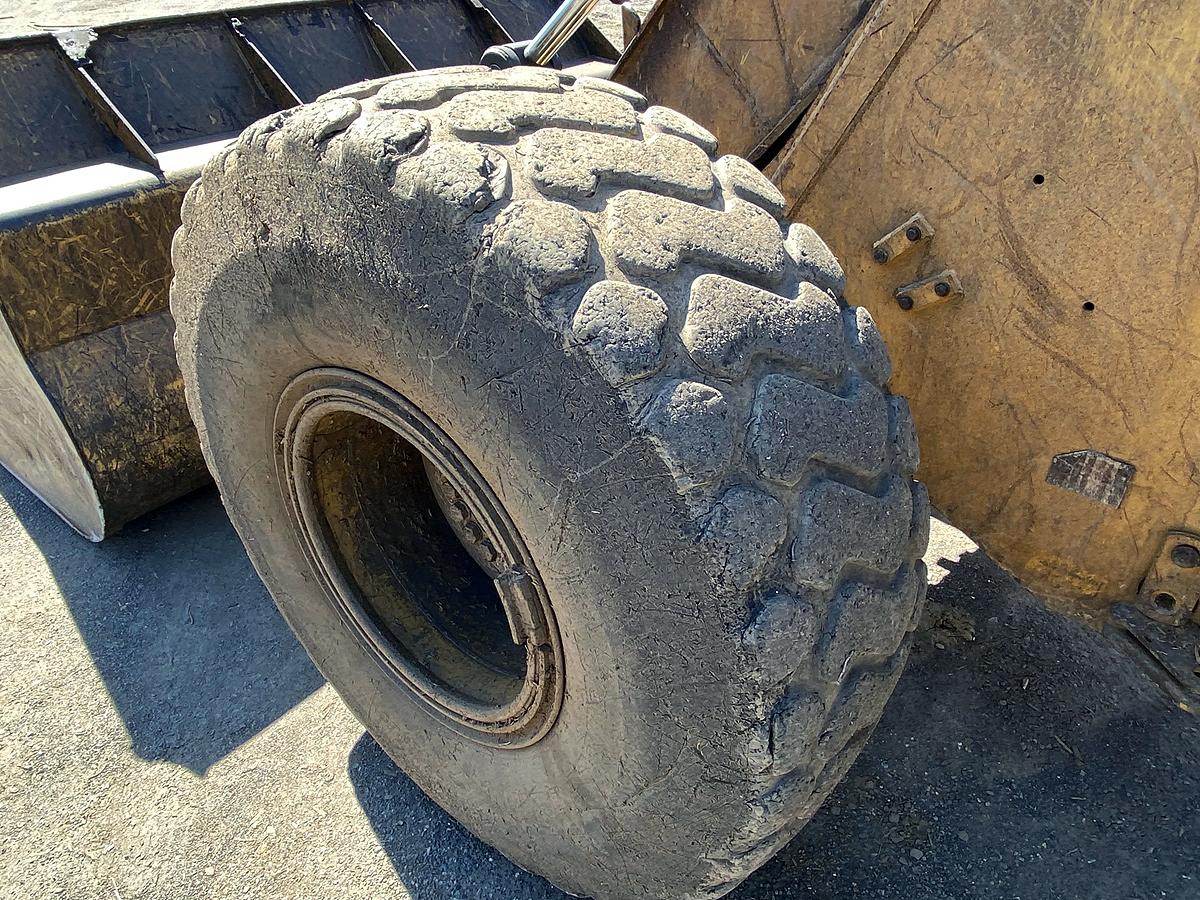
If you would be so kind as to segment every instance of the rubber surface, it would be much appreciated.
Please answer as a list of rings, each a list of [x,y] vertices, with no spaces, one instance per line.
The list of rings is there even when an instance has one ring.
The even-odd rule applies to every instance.
[[[545,71],[463,69],[409,75],[350,88],[258,123],[211,163],[189,196],[175,246],[177,345],[194,419],[232,519],[276,601],[318,665],[384,747],[436,801],[513,859],[575,892],[602,898],[722,896],[773,854],[806,822],[861,749],[900,673],[924,595],[928,510],[907,403],[887,393],[888,359],[869,315],[842,302],[843,272],[812,230],[780,221],[783,199],[753,167],[738,158],[717,158],[714,140],[695,123],[614,84]],[[540,563],[567,652],[567,696],[559,723],[541,743],[517,752],[480,747],[438,730],[396,686],[382,682],[330,613],[291,536],[270,463],[274,404],[290,377],[321,364],[362,370],[406,395],[451,434],[500,494]]]

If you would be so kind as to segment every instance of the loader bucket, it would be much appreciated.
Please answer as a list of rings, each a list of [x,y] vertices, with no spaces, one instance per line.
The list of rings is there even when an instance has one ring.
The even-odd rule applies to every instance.
[[[184,193],[207,159],[256,119],[357,81],[433,67],[476,63],[487,46],[530,38],[555,8],[555,0],[360,0],[222,9],[191,17],[104,23],[62,32],[12,35],[0,41],[0,288],[0,462],[85,537],[98,541],[132,519],[207,482],[208,475],[185,401],[173,347],[174,324],[169,313],[170,247]],[[564,64],[616,57],[612,46],[589,24],[575,36],[557,59]]]

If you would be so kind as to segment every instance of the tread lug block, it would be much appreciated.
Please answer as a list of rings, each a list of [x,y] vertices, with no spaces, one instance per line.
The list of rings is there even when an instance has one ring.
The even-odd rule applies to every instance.
[[[453,70],[440,70],[433,73],[421,72],[382,81],[374,94],[377,105],[382,109],[395,108],[426,109],[437,106],[458,95],[473,92],[500,91],[504,92],[525,91],[562,93],[564,80],[562,75],[549,70],[526,67],[511,70],[511,76],[502,82],[494,79],[486,67],[471,66]],[[353,90],[369,87],[360,84],[345,90]]]
[[[446,124],[459,136],[487,140],[513,139],[521,129],[541,127],[564,127],[611,134],[629,134],[636,130],[638,123],[636,112],[626,101],[613,95],[594,91],[570,91],[561,95],[524,91],[460,93],[444,106]]]
[[[912,524],[909,541],[909,554],[920,559],[927,550],[930,536],[930,519],[931,511],[928,490],[924,484],[920,482],[910,481],[913,498],[913,509]]]
[[[539,320],[557,329],[564,326],[567,314],[565,308],[545,301],[553,291],[573,283],[587,266],[590,253],[590,231],[580,214],[570,206],[537,199],[521,199],[513,202],[498,216],[491,234],[494,259],[503,277],[518,278],[526,287],[527,299]]]
[[[778,224],[774,217],[755,205],[736,199],[730,201],[727,211],[713,210],[682,201],[637,191],[624,191],[610,201],[608,228],[609,238],[619,265],[628,272],[665,278],[685,262],[697,262],[769,286],[779,283],[785,270],[786,256]]]
[[[722,377],[737,378],[745,374],[755,359],[764,356],[779,358],[786,364],[814,373],[826,379],[839,379],[843,371],[845,352],[841,330],[840,308],[829,295],[809,284],[803,284],[793,300],[720,275],[704,274],[693,281],[686,319],[681,335],[685,347],[698,366]]]
[[[863,741],[881,714],[883,708],[903,670],[907,655],[907,646],[878,668],[861,670],[853,674],[844,684],[830,712],[826,726],[817,742],[825,759],[834,760],[845,747],[861,735]]]
[[[668,108],[659,106],[652,106],[644,113],[645,124],[654,130],[684,138],[694,143],[711,156],[717,149],[717,140],[709,131],[690,119]]]
[[[916,582],[917,594],[911,613],[910,619],[907,625],[907,632],[911,635],[919,626],[928,592],[928,574],[927,567],[923,560],[919,559],[914,563],[914,577]]]
[[[757,390],[748,430],[748,449],[756,464],[758,473],[766,479],[793,486],[805,476],[814,462],[830,465],[868,478],[876,475],[883,468],[888,439],[888,405],[882,393],[867,382],[855,382],[851,396],[843,398],[788,375],[771,374],[763,378]]]
[[[362,107],[358,100],[346,98],[323,104],[312,104],[300,107],[282,122],[282,135],[292,144],[317,148],[336,135],[341,134],[361,115]]]
[[[791,225],[788,231],[786,243],[788,252],[798,268],[802,279],[841,296],[845,292],[846,278],[841,265],[826,244],[811,227],[800,223]]]
[[[757,675],[765,689],[783,683],[810,658],[818,630],[817,613],[812,602],[789,593],[775,592],[764,600],[743,634],[743,643],[759,660]]]
[[[787,693],[776,705],[771,721],[771,741],[772,771],[777,774],[785,774],[810,765],[813,744],[824,723],[826,708],[823,700],[817,692],[805,689]]]
[[[703,526],[702,536],[707,546],[717,553],[720,566],[720,586],[745,591],[767,572],[786,539],[787,531],[786,514],[782,504],[770,494],[747,487],[732,487],[719,496]]]
[[[737,845],[741,853],[752,853],[756,847],[775,841],[793,819],[802,818],[814,812],[820,801],[817,795],[819,785],[816,773],[807,769],[798,769],[775,781],[757,802],[753,815],[740,841]]]
[[[863,307],[853,307],[843,311],[852,357],[856,366],[862,374],[879,387],[885,387],[890,380],[891,374],[890,358],[880,333],[869,311]]]
[[[791,549],[793,575],[800,583],[821,590],[831,589],[838,582],[842,569],[848,564],[889,576],[905,562],[910,552],[914,510],[912,482],[899,477],[889,482],[883,496],[876,497],[845,484],[833,481],[821,481],[808,491],[800,507],[796,536]]]
[[[346,140],[355,144],[357,152],[365,155],[380,176],[389,177],[400,161],[420,153],[427,147],[430,131],[429,119],[419,113],[403,110],[390,110],[380,112],[368,118],[358,127],[351,128],[346,135]]]
[[[889,438],[890,452],[894,469],[903,474],[913,475],[919,467],[920,459],[916,431],[908,401],[902,397],[892,396],[888,398],[889,408]]]
[[[506,158],[491,148],[478,144],[438,144],[416,156],[410,156],[396,167],[392,189],[406,196],[422,196],[431,199],[426,208],[444,226],[458,225],[507,196],[509,188],[509,168]],[[535,255],[538,265],[563,265],[552,261],[556,253],[575,260],[586,259],[586,230],[573,229],[575,240],[571,241],[572,229],[568,226],[561,241],[552,249],[541,249]],[[560,213],[560,219],[569,220],[578,216],[572,209]],[[405,130],[402,138],[406,141],[412,132]],[[581,243],[584,253],[579,254]]]
[[[647,99],[639,92],[609,79],[589,76],[578,76],[574,82],[576,89],[583,89],[594,90],[612,94],[622,98],[638,111],[644,111],[647,106]]]
[[[529,163],[533,180],[545,194],[568,199],[581,199],[593,196],[600,185],[615,185],[638,188],[693,201],[707,201],[713,194],[714,179],[707,157],[699,148],[683,139],[667,135],[657,135],[647,141],[607,135],[593,135],[582,141],[576,131],[548,127],[537,132],[530,140]]]
[[[663,452],[666,462],[681,487],[689,488],[712,483],[728,468],[733,448],[728,405],[722,393],[714,387],[696,382],[676,381],[667,384],[651,404],[641,419],[641,425],[654,439]]]
[[[654,373],[662,364],[663,351],[662,340],[668,317],[668,310],[661,297],[652,290],[625,282],[601,281],[589,288],[575,314],[572,327],[573,337],[601,370],[611,385],[619,386]]]
[[[269,147],[272,138],[279,135],[287,121],[298,111],[304,107],[292,107],[261,119],[247,127],[237,141],[248,147],[254,147],[260,151],[265,150]]]
[[[719,179],[727,192],[747,201],[755,203],[776,216],[783,216],[786,203],[785,198],[775,185],[752,164],[738,156],[724,156],[719,159],[715,167]]]
[[[827,682],[837,683],[845,680],[848,675],[863,666],[881,664],[897,651],[921,597],[917,570],[906,566],[893,583],[886,586],[854,582],[844,584],[833,599],[824,632],[817,646],[817,675]]]

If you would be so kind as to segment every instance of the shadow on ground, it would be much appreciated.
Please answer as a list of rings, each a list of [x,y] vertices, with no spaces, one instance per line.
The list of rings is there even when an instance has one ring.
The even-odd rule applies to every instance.
[[[200,773],[315,691],[324,683],[283,622],[245,554],[213,488],[205,489],[129,524],[125,530],[99,544],[90,544],[71,530],[12,477],[0,469],[0,491],[47,560],[71,614],[129,734],[134,751],[144,759],[172,761]]]
[[[1194,718],[1177,710],[1106,637],[1048,612],[998,570],[983,553],[976,551],[944,564],[950,573],[929,591],[931,603],[912,660],[879,728],[849,775],[807,829],[730,897],[734,900],[794,898],[969,898],[1200,898],[1200,848],[1189,838],[1200,793],[1200,731]],[[366,734],[352,752],[349,769],[360,802],[402,880],[419,900],[505,897],[547,900],[567,897],[541,879],[523,872],[461,829],[403,776]]]
[[[1195,718],[1177,710],[1131,660],[1101,635],[1047,612],[977,551],[941,563],[948,572],[930,591],[930,605],[910,665],[879,728],[843,784],[804,832],[734,894],[735,900],[790,898],[1160,898],[1200,898],[1200,847],[1191,837],[1200,790],[1200,729]],[[6,474],[0,473],[0,491],[45,556],[138,755],[203,771],[318,689],[322,681],[279,618],[211,488],[152,514],[99,546],[82,541]],[[347,770],[357,798],[398,875],[414,900],[491,899],[560,900],[565,896],[537,876],[524,873],[464,831],[400,773],[369,736],[363,735],[350,754]]]
[[[912,659],[878,729],[852,771],[807,829],[733,897],[750,898],[908,897],[917,898],[1200,898],[1200,846],[1189,839],[1200,794],[1200,730],[1197,719],[1177,709],[1123,652],[1102,635],[1049,612],[1007,577],[980,551],[943,564],[950,573],[929,591],[930,605]]]

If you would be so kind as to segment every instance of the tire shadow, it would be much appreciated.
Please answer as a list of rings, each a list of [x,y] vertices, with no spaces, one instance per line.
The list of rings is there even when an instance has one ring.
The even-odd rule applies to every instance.
[[[177,763],[199,774],[317,690],[324,682],[282,620],[249,561],[213,487],[206,488],[135,521],[101,544],[91,544],[74,532],[8,473],[0,468],[0,492],[47,561],[82,638],[140,757]]]
[[[1200,720],[1178,710],[1124,653],[1101,634],[1048,612],[977,550],[940,563],[947,573],[930,589],[929,606],[909,664],[879,727],[849,774],[807,829],[730,897],[740,900],[789,898],[1200,897],[1200,847],[1188,840],[1200,794]],[[0,471],[0,492],[44,556],[139,757],[174,762],[199,774],[318,689],[323,682],[274,609],[211,487],[145,517],[98,546],[85,543],[8,474]],[[402,774],[365,733],[351,751],[347,769],[359,803],[392,865],[415,900],[510,898],[561,900],[567,895],[511,863],[460,827]]]
[[[806,829],[730,898],[742,899],[850,897],[979,898],[1200,897],[1200,847],[1188,839],[1200,793],[1200,719],[1181,711],[1107,636],[1047,610],[977,549],[954,561],[940,561],[949,573],[929,590],[929,604],[908,667],[874,735],[848,775]]]
[[[808,827],[779,854],[731,895],[731,900],[780,900],[784,898],[954,898],[1200,897],[1200,848],[1187,840],[1200,792],[1200,729],[1195,718],[1176,709],[1127,657],[1101,634],[1047,611],[976,549],[955,560],[940,560],[948,574],[930,588],[930,602],[908,667],[880,725],[850,773]],[[461,828],[403,775],[367,734],[353,749],[348,770],[357,797],[398,874],[417,900],[497,897],[558,900],[567,896],[536,876],[526,873]]]

